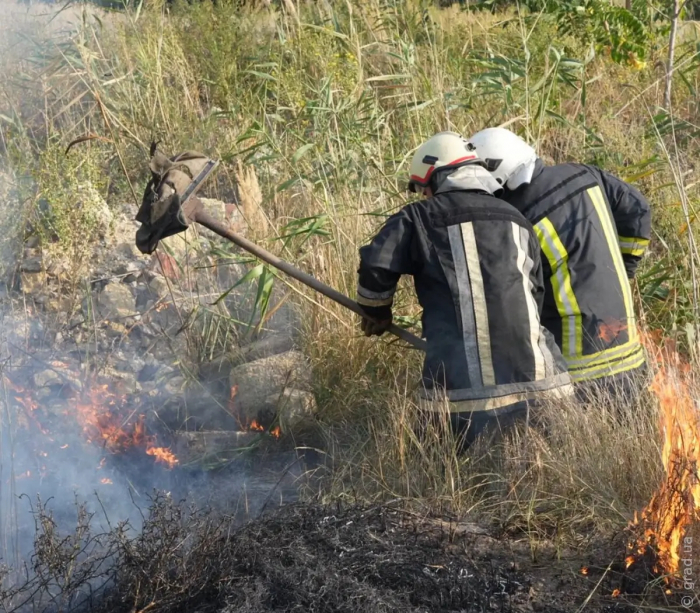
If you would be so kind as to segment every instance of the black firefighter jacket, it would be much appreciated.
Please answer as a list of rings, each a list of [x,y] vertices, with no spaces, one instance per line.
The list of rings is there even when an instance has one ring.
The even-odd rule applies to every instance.
[[[552,336],[539,322],[539,311],[544,292],[538,243],[531,226],[512,206],[490,195],[460,190],[439,193],[431,199],[410,204],[391,217],[370,244],[360,249],[358,301],[369,314],[379,318],[388,316],[400,275],[413,275],[418,300],[423,308],[422,325],[428,351],[424,363],[422,397],[428,400],[447,397],[453,412],[491,410],[507,407],[521,401],[568,394],[572,388],[565,364]]]
[[[632,278],[649,241],[651,228],[650,205],[634,187],[595,167],[577,164],[565,164],[548,167],[538,160],[531,182],[503,196],[534,225],[543,256],[545,292],[541,321],[555,336],[574,381],[588,381],[629,372],[642,366],[645,360],[636,325],[632,294],[628,278]]]

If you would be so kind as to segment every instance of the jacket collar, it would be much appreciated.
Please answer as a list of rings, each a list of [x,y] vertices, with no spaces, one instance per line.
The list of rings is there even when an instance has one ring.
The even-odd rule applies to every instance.
[[[531,180],[531,182],[539,175],[541,174],[545,167],[545,165],[541,158],[537,158],[535,165],[535,166]]]
[[[518,208],[516,204],[518,201],[518,196],[528,189],[528,188],[544,170],[545,165],[541,158],[537,158],[531,179],[528,183],[524,183],[515,189],[506,191],[507,196],[506,200],[514,204]]]
[[[502,186],[496,181],[488,170],[482,166],[477,164],[470,164],[461,167],[446,176],[441,180],[435,193],[437,194],[455,191],[475,191],[484,192],[492,195],[502,189]]]

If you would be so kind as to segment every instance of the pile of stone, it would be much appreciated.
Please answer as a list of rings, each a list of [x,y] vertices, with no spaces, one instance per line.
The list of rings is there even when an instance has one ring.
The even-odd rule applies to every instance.
[[[79,390],[93,374],[148,409],[148,416],[182,439],[186,451],[198,452],[204,440],[227,446],[240,439],[240,431],[252,427],[268,429],[278,425],[284,434],[313,424],[316,405],[311,389],[309,364],[297,344],[298,319],[294,307],[279,287],[274,290],[270,306],[271,316],[256,330],[249,328],[256,288],[240,282],[253,264],[248,256],[206,232],[191,228],[186,233],[164,240],[154,256],[144,256],[133,246],[137,225],[133,206],[114,212],[100,252],[79,284],[65,277],[65,268],[48,261],[36,237],[26,240],[24,254],[2,296],[3,336],[0,347],[3,356],[11,356],[13,368],[25,385],[31,385],[39,399],[57,399],[66,386]],[[207,209],[237,232],[245,232],[246,225],[237,206],[203,198]]]

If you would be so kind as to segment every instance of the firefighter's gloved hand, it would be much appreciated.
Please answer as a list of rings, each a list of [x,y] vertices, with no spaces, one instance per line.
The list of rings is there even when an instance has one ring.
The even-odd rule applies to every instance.
[[[373,321],[363,317],[361,323],[361,331],[368,337],[375,335],[380,336],[389,329],[392,323],[392,318],[377,321]]]
[[[388,330],[392,322],[392,310],[390,305],[386,305],[378,307],[373,307],[360,304],[363,314],[361,324],[361,331],[368,337],[375,335],[380,336]]]

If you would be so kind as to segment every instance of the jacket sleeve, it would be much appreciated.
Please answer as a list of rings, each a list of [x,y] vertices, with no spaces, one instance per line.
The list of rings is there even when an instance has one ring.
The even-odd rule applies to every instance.
[[[379,319],[388,319],[391,315],[391,307],[397,284],[401,275],[415,273],[415,267],[412,247],[414,235],[414,224],[409,211],[409,207],[404,207],[401,211],[390,217],[379,232],[370,243],[359,250],[360,260],[358,275],[357,302],[369,316]]]
[[[619,244],[628,277],[633,278],[639,263],[649,243],[651,234],[651,208],[649,203],[636,188],[612,175],[597,168],[592,168],[599,180],[611,208],[618,235]]]
[[[529,255],[533,262],[532,268],[530,272],[530,279],[532,283],[533,293],[537,306],[539,316],[541,316],[543,311],[545,291],[543,262],[542,264],[540,245],[533,230],[530,237],[529,246]]]

